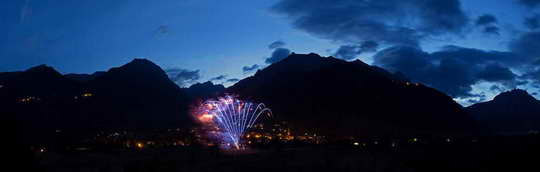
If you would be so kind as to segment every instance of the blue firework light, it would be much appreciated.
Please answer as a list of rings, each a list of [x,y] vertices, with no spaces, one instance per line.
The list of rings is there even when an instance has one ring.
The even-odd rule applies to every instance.
[[[241,100],[234,96],[227,95],[219,98],[206,101],[199,106],[199,111],[196,118],[203,124],[211,128],[216,128],[219,132],[218,137],[223,144],[228,148],[241,149],[243,148],[243,141],[242,139],[246,131],[250,129],[257,121],[261,115],[265,115],[272,116],[271,110],[261,103],[254,103]]]

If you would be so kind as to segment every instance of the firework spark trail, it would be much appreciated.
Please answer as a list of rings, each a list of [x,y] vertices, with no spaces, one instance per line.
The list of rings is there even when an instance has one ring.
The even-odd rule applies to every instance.
[[[206,121],[206,124],[213,125],[219,128],[223,132],[222,141],[234,145],[235,149],[240,149],[241,145],[241,138],[247,130],[253,126],[261,115],[267,111],[270,116],[272,111],[268,108],[266,108],[264,104],[257,104],[255,107],[253,103],[239,100],[232,96],[225,96],[224,98],[220,98],[216,100],[211,100],[204,102],[202,107],[203,115],[211,115],[212,119],[211,121]],[[204,122],[203,120],[200,121]]]

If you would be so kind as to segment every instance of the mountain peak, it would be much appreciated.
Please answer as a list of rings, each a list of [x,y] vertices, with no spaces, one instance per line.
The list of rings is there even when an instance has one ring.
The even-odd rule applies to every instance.
[[[215,84],[210,81],[209,81],[202,83],[198,83],[194,84],[188,88],[186,90],[189,95],[194,98],[206,98],[210,97],[215,96],[225,90],[225,88],[223,85],[219,84]]]
[[[214,83],[210,81],[207,81],[203,83],[197,83],[190,86],[189,88],[205,87],[214,87],[212,86],[224,87],[223,85],[219,84],[214,84]]]
[[[514,89],[509,91],[501,93],[494,98],[493,100],[496,101],[507,101],[526,100],[530,101],[531,100],[536,100],[534,97],[529,94],[526,90],[518,89]]]
[[[283,114],[282,119],[287,121],[300,133],[317,127],[318,132],[332,134],[336,137],[377,135],[381,134],[404,135],[438,131],[441,134],[463,134],[470,133],[476,127],[472,118],[465,113],[460,106],[449,97],[433,89],[413,84],[405,85],[395,81],[397,77],[381,68],[367,65],[359,60],[350,62],[333,57],[325,57],[313,53],[309,54],[294,54],[261,70],[251,77],[242,80],[227,89],[226,92],[234,94],[259,102],[264,102],[276,114]],[[362,108],[348,108],[356,106],[362,104]],[[399,127],[400,132],[396,133],[395,127]],[[335,120],[328,120],[330,114]],[[405,116],[398,114],[415,114]],[[368,126],[361,129],[357,126]]]
[[[140,68],[160,68],[160,67],[151,61],[147,59],[139,58],[135,58],[130,62],[120,67],[121,68],[133,67]]]
[[[147,59],[143,58],[136,58],[134,59],[130,62],[128,64],[132,63],[135,64],[154,64],[153,62]]]
[[[30,72],[46,72],[44,71],[49,72],[57,72],[54,68],[44,64],[36,66],[30,68],[25,71]]]
[[[48,66],[43,64],[44,65],[40,65],[33,67],[32,67],[26,70],[24,73],[27,74],[34,76],[48,76],[61,77],[62,75],[52,67]]]
[[[285,59],[312,59],[323,58],[319,55],[314,53],[309,53],[311,54],[291,54]]]
[[[495,132],[501,134],[523,134],[533,130],[538,130],[540,125],[540,117],[537,115],[540,114],[540,102],[530,95],[527,91],[519,89],[516,89],[501,93],[494,98],[493,100],[481,103],[475,104],[466,108],[469,113],[482,123],[487,126]]]
[[[93,84],[101,85],[100,88],[104,88],[111,87],[109,83],[114,83],[119,88],[135,85],[139,86],[144,89],[153,88],[157,85],[163,86],[170,90],[175,90],[179,88],[174,82],[170,80],[165,71],[163,71],[160,67],[149,60],[145,59],[134,59],[134,60],[126,64],[116,68],[112,68],[108,71],[97,76],[93,80]]]
[[[137,58],[126,64],[119,67],[110,69],[108,73],[128,73],[142,75],[148,75],[151,73],[156,75],[160,75],[160,77],[165,77],[167,76],[165,72],[157,65],[151,61],[147,59],[143,59]]]

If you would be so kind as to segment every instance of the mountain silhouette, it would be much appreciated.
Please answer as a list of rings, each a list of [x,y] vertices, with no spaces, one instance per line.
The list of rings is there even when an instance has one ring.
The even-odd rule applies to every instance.
[[[300,133],[320,133],[330,136],[342,137],[349,136],[379,136],[386,135],[397,136],[418,134],[451,135],[467,135],[477,130],[476,122],[450,97],[436,90],[421,84],[408,82],[402,74],[395,75],[381,68],[368,65],[358,60],[350,62],[331,57],[322,57],[316,54],[293,54],[285,59],[257,72],[254,76],[244,79],[227,89],[227,91],[256,102],[263,102],[271,108],[277,119],[288,121]]]
[[[8,95],[11,96],[17,96],[21,97],[28,96],[35,96],[46,97],[59,95],[66,94],[74,94],[81,85],[76,82],[68,79],[64,77],[52,67],[44,65],[40,65],[21,72],[9,72],[0,74],[0,83],[3,87],[2,91],[4,96]]]
[[[82,83],[90,81],[106,73],[101,71],[100,72],[96,72],[92,74],[68,74],[64,75],[65,77]]]
[[[481,103],[475,104],[466,108],[468,112],[484,125],[488,126],[493,131],[500,134],[523,134],[533,130],[540,131],[540,101],[531,96],[527,91],[519,89],[515,89],[510,91],[504,92],[496,96],[493,100]]]
[[[144,59],[136,59],[118,68],[113,68],[88,82],[86,89],[93,96],[89,106],[93,108],[91,115],[100,115],[94,125],[98,128],[104,128],[112,126],[116,127],[137,128],[165,128],[176,127],[188,123],[189,119],[186,114],[188,101],[187,95],[173,82],[169,79],[167,75],[160,67],[148,60]]]
[[[23,124],[28,131],[26,135],[32,140],[45,140],[55,138],[50,135],[58,130],[68,132],[74,136],[78,136],[98,130],[117,129],[139,129],[180,128],[187,127],[192,123],[188,112],[189,96],[168,78],[166,74],[160,67],[145,59],[136,59],[131,62],[103,73],[96,73],[92,75],[74,75],[64,76],[51,67],[43,65],[31,68],[25,71],[0,73],[0,103],[2,104],[1,113],[12,117]]]
[[[81,85],[75,81],[68,79],[51,67],[44,65],[40,65],[21,72],[14,72],[0,73],[0,103],[2,107],[0,111],[4,118],[12,119],[21,124],[24,131],[19,131],[25,135],[27,140],[45,140],[51,138],[50,134],[57,128],[62,128],[71,121],[67,120],[63,120],[63,116],[73,115],[78,116],[72,113],[70,109],[74,104],[72,103],[73,95],[77,95],[81,94]]]
[[[136,59],[122,66],[90,75],[78,74],[63,75],[50,67],[43,65],[19,72],[0,73],[0,100],[7,108],[2,109],[2,113],[15,116],[26,125],[32,136],[49,137],[44,133],[58,130],[73,131],[74,136],[87,131],[110,129],[144,129],[190,127],[193,121],[188,113],[190,104],[198,100],[214,97],[226,93],[236,94],[248,100],[265,103],[274,112],[276,120],[288,121],[297,133],[321,133],[330,137],[355,136],[394,136],[428,134],[441,135],[457,135],[472,134],[477,128],[476,123],[452,98],[436,90],[420,84],[409,82],[403,74],[393,74],[381,68],[366,64],[359,60],[349,62],[331,57],[322,57],[316,54],[292,54],[287,58],[258,71],[255,75],[244,79],[229,88],[209,82],[199,83],[187,88],[179,88],[160,67],[146,59]]]
[[[210,81],[206,81],[208,82],[192,84],[189,88],[184,89],[185,91],[190,97],[193,101],[216,97],[224,92],[225,88],[223,85],[219,84],[215,84]]]

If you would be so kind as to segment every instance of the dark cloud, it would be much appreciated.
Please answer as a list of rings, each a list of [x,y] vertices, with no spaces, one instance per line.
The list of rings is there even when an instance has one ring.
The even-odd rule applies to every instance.
[[[496,24],[497,22],[497,20],[495,16],[489,14],[485,14],[483,15],[478,17],[476,21],[476,24],[479,25],[483,26],[486,25]]]
[[[418,77],[424,74],[420,71],[426,70],[432,66],[429,58],[430,58],[428,53],[424,52],[418,48],[413,47],[401,46],[395,46],[383,50],[377,53],[374,57],[374,64],[382,67],[388,70],[396,72],[403,72],[410,77]]]
[[[291,51],[289,49],[283,48],[276,48],[273,52],[271,56],[271,57],[266,58],[265,63],[270,64],[280,61],[284,59],[290,55]]]
[[[538,7],[540,4],[540,0],[515,0],[519,3],[527,7],[532,8]]]
[[[270,49],[282,48],[282,47],[286,45],[286,43],[282,41],[276,41],[272,43],[267,47]]]
[[[490,88],[491,91],[497,92],[501,92],[503,89],[502,90],[499,86],[495,85],[492,85]]]
[[[326,39],[352,44],[363,41],[370,40],[377,40],[380,44],[399,45],[418,46],[421,39],[431,36],[437,36],[443,34],[460,34],[468,23],[468,18],[462,10],[459,0],[374,0],[370,1],[362,0],[355,1],[351,0],[280,0],[272,9],[279,13],[284,14],[293,20],[294,27],[320,37]]]
[[[242,69],[244,73],[249,73],[257,70],[261,67],[257,64],[253,64],[255,65],[248,66],[244,66]]]
[[[478,79],[474,77],[476,68],[465,63],[464,62],[454,58],[446,58],[441,61],[439,65],[435,65],[430,68],[426,72],[432,72],[430,73],[426,73],[424,77],[426,77],[424,82],[437,88],[453,97],[472,97],[476,96],[471,93],[473,84],[477,83]]]
[[[496,25],[498,22],[497,18],[494,16],[490,14],[485,14],[481,16],[479,16],[476,20],[476,25],[482,28],[482,31],[487,34],[500,35],[500,28]]]
[[[474,104],[482,102],[482,101],[474,99],[469,99],[466,101],[470,104]]]
[[[234,78],[230,78],[232,79],[227,79],[226,82],[237,82],[241,79]]]
[[[166,72],[169,76],[169,78],[180,86],[182,87],[186,87],[194,83],[201,78],[200,71],[201,70],[192,70],[177,68],[170,68],[172,69],[167,69]]]
[[[537,67],[537,68],[530,71],[523,75],[524,78],[527,79],[531,80],[535,86],[540,87],[540,67]]]
[[[469,93],[472,89],[471,85],[475,83],[473,76],[473,71],[464,63],[453,58],[444,58],[435,63],[435,59],[432,55],[417,48],[411,47],[392,47],[381,51],[375,55],[374,64],[394,72],[401,72],[414,81],[424,83],[440,90],[454,97],[468,97],[475,96]]]
[[[532,32],[528,32],[524,33],[510,43],[509,48],[511,51],[519,55],[519,58],[515,58],[522,62],[521,70],[526,74],[521,77],[533,83],[533,86],[540,85],[540,32],[536,31]]]
[[[517,75],[513,73],[510,69],[502,66],[498,64],[490,64],[486,66],[485,66],[483,70],[478,73],[477,76],[480,79],[491,82],[508,81],[512,81],[516,79]]]
[[[509,66],[521,66],[523,63],[519,57],[521,57],[511,52],[495,51],[487,51],[471,48],[467,48],[456,46],[445,46],[441,51],[433,52],[432,56],[437,59],[450,58],[456,58],[458,59],[474,65],[480,64],[499,63],[503,63]]]
[[[340,48],[334,53],[334,57],[335,56],[342,59],[349,60],[355,59],[357,56],[365,52],[373,52],[377,51],[378,45],[378,43],[374,41],[365,41],[358,45],[346,45],[340,46]]]
[[[536,29],[540,28],[540,16],[539,14],[535,14],[535,15],[528,17],[526,17],[524,21],[524,25],[528,28],[532,30],[536,30]]]
[[[165,34],[163,35],[169,34],[170,31],[169,26],[165,25],[160,25],[158,28],[158,33],[161,34]]]
[[[377,51],[378,45],[378,43],[374,41],[365,41],[360,45],[360,49],[364,52],[373,52]]]
[[[444,92],[453,97],[462,98],[478,97],[479,96],[471,93],[472,89],[472,85],[484,81],[500,83],[506,86],[511,87],[516,85],[517,76],[509,69],[509,66],[502,66],[495,62],[502,61],[511,61],[511,53],[499,52],[491,52],[474,49],[470,49],[454,46],[448,46],[439,51],[431,53],[424,52],[420,48],[397,46],[391,47],[381,51],[374,56],[374,64],[394,72],[401,72],[414,81],[421,82]]]
[[[540,60],[540,32],[526,32],[521,35],[516,39],[511,42],[509,46],[509,49],[513,52],[520,55],[521,58],[517,60],[525,61],[523,62],[528,63],[533,63],[538,60]]]
[[[500,35],[500,31],[499,27],[495,26],[486,26],[485,28],[484,26],[483,32],[487,34]]]
[[[474,98],[473,99],[469,99],[466,101],[470,104],[474,104],[482,102],[484,102],[486,99],[485,93],[481,93],[483,94],[478,95]]]
[[[221,75],[214,77],[209,80],[211,81],[218,81],[226,79],[228,77],[225,75]]]
[[[361,51],[360,51],[358,46],[354,45],[341,45],[338,50],[334,53],[334,57],[335,56],[342,59],[348,60],[355,59],[360,53],[361,55]]]

